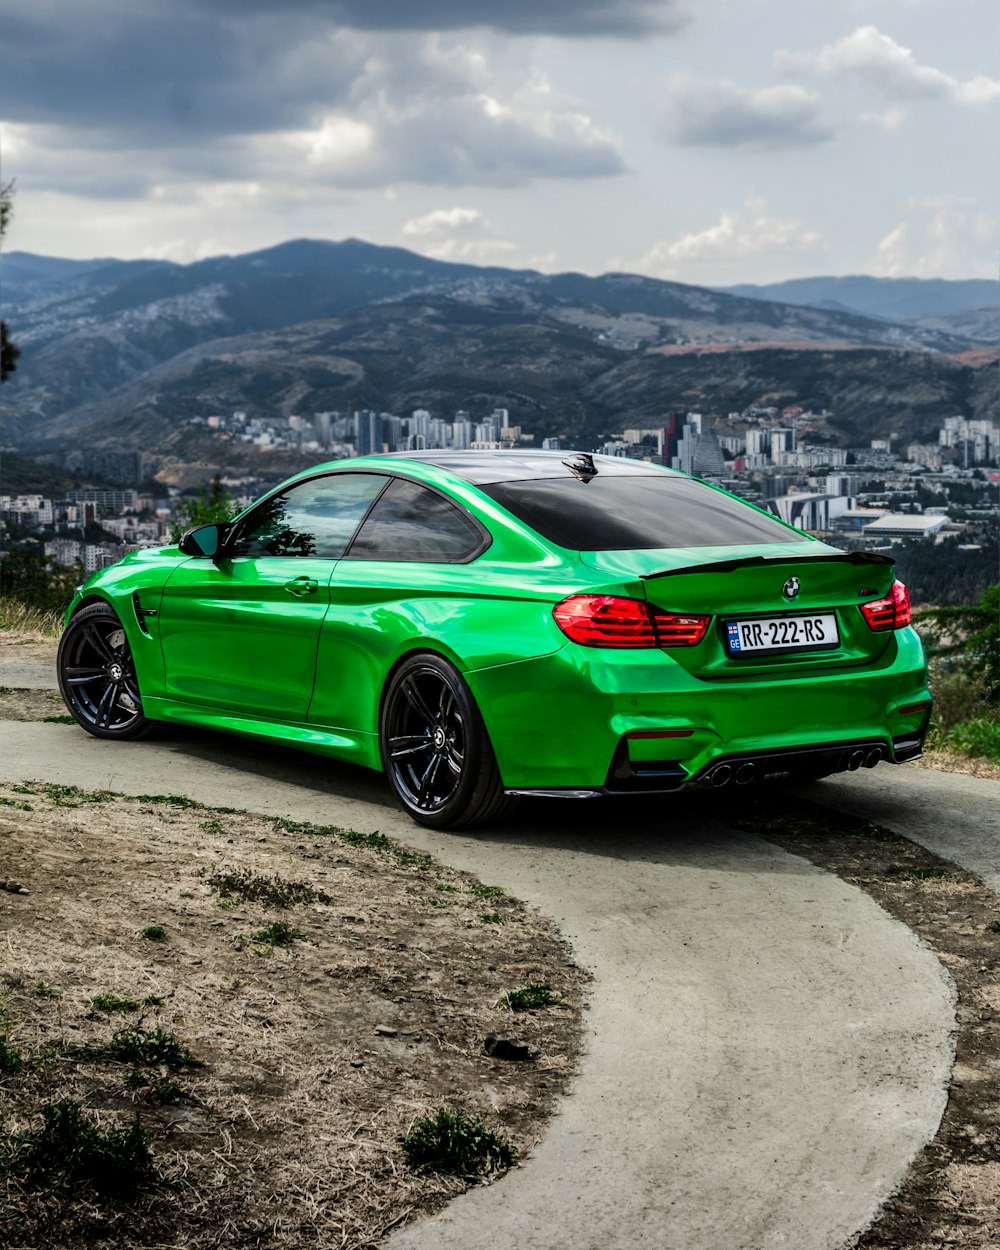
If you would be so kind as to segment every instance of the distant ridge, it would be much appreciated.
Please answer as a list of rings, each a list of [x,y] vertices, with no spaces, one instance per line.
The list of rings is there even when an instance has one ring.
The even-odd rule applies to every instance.
[[[773,288],[825,298],[833,307],[752,297],[625,273],[553,274],[443,261],[362,241],[295,239],[247,254],[214,256],[188,265],[156,260],[64,260],[15,252],[3,256],[4,308],[22,352],[17,372],[0,393],[1,438],[11,445],[50,451],[86,440],[163,454],[191,454],[192,418],[238,409],[269,416],[371,407],[402,413],[421,405],[441,414],[502,406],[528,433],[586,440],[639,423],[658,423],[674,408],[724,412],[752,403],[830,408],[846,442],[884,431],[919,438],[945,415],[991,415],[998,400],[966,353],[982,347],[979,314],[949,312],[906,323],[852,309],[852,283],[885,293],[882,279],[815,279]]]
[[[843,308],[865,315],[901,321],[1000,306],[1000,282],[983,279],[955,280],[908,278],[884,278],[861,275],[839,277],[812,277],[764,285],[744,284],[722,288],[726,293],[766,300],[818,307]]]

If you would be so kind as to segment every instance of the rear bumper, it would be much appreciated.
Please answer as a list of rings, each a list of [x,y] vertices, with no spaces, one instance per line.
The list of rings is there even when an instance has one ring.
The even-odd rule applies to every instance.
[[[832,772],[864,765],[869,753],[877,749],[882,760],[900,763],[919,756],[930,712],[924,656],[918,639],[912,630],[901,630],[876,666],[771,680],[699,681],[661,652],[598,651],[570,644],[552,656],[465,674],[486,722],[506,789],[519,792],[574,791],[589,793],[671,792],[706,784],[713,769],[727,764],[735,773],[749,763],[755,776],[792,771]],[[667,731],[676,737],[629,739],[628,734]],[[852,753],[861,750],[866,754],[852,765]]]

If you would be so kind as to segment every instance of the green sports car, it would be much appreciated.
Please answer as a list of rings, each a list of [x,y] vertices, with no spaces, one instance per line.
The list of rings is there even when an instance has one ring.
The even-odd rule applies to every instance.
[[[919,757],[930,711],[924,653],[910,622],[909,598],[886,555],[839,551],[710,484],[651,464],[585,453],[444,451],[378,455],[320,465],[286,481],[229,523],[193,528],[174,546],[136,551],[89,579],[70,604],[58,656],[59,689],[78,724],[100,738],[136,738],[157,722],[178,722],[267,739],[383,770],[403,806],[420,824],[441,827],[474,824],[497,816],[518,795],[584,796],[675,792],[695,786],[746,785],[776,772],[806,778]]]

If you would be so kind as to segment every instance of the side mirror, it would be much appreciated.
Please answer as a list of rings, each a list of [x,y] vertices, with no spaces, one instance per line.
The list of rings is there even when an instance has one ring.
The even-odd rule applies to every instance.
[[[214,524],[208,524],[189,530],[182,536],[178,545],[181,553],[186,555],[216,559],[222,551],[227,527],[222,525]]]

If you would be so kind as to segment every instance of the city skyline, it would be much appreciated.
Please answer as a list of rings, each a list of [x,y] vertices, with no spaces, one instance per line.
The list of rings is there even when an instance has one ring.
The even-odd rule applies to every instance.
[[[486,6],[479,0],[439,0],[423,5],[295,0],[282,6],[171,0],[143,13],[113,0],[43,0],[29,11],[0,0],[0,179],[17,183],[14,219],[4,248],[72,257],[151,256],[181,261],[266,247],[291,237],[362,238],[444,259],[592,273],[621,270],[703,285],[775,281],[818,273],[992,279],[1000,240],[996,169],[990,158],[1000,118],[1000,79],[991,76],[988,51],[997,16],[987,0],[855,0],[821,9],[787,0],[632,0]]]

